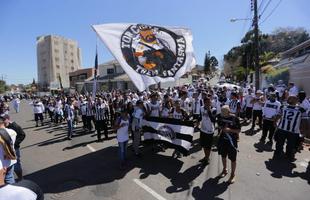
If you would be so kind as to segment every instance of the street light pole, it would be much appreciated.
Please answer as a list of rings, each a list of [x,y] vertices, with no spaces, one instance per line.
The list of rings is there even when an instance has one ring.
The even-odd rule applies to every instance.
[[[254,17],[253,21],[254,29],[254,37],[255,53],[254,57],[255,69],[255,84],[256,90],[260,89],[260,73],[259,56],[259,37],[258,20],[258,15],[257,4],[257,0],[254,0]]]

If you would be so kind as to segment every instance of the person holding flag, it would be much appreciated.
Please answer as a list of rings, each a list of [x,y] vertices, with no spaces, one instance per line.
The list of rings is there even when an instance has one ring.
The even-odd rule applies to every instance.
[[[238,146],[237,143],[239,139],[239,134],[241,130],[241,126],[240,123],[239,118],[232,114],[231,115],[230,109],[228,105],[224,105],[221,110],[221,114],[218,119],[218,123],[220,135],[218,143],[218,153],[222,156],[223,170],[219,176],[222,177],[220,178],[224,177],[228,174],[227,165],[227,155],[231,162],[231,175],[227,182],[231,184],[235,182],[236,161],[237,157],[237,151]]]

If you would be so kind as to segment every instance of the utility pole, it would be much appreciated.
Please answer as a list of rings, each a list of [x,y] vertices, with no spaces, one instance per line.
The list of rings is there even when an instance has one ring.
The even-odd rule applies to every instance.
[[[259,36],[258,19],[258,15],[257,0],[251,0],[254,1],[254,17],[253,21],[254,29],[254,41],[255,51],[254,60],[255,66],[254,64],[255,70],[255,86],[256,90],[260,89],[260,72],[259,55]]]

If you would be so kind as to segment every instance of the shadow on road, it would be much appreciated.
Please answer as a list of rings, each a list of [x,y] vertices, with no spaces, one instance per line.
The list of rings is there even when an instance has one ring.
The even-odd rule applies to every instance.
[[[307,181],[310,186],[310,163],[309,161],[308,166],[305,172],[297,172],[292,170],[295,168],[296,168],[296,164],[283,159],[281,160],[268,159],[270,160],[266,161],[265,160],[266,168],[272,172],[271,176],[275,178],[282,178],[283,176],[288,177],[299,177],[302,179],[307,180]]]
[[[60,137],[54,137],[56,138],[49,139],[45,141],[40,142],[26,146],[21,147],[21,149],[24,149],[35,146],[44,146],[48,144],[53,144],[59,142],[65,141],[66,139],[66,137],[62,136],[58,136]]]
[[[270,145],[259,142],[257,144],[256,142],[253,146],[256,148],[256,152],[257,152],[261,153],[265,151],[266,152],[272,152],[273,150],[271,145],[270,147]]]
[[[193,181],[203,172],[206,166],[201,164],[198,164],[187,169],[183,172],[182,173],[178,173],[175,177],[171,179],[171,182],[172,186],[170,186],[165,190],[169,193],[173,193],[180,192],[190,189],[190,185],[191,186]]]
[[[293,173],[293,169],[296,168],[296,164],[288,161],[289,160],[282,160],[270,159],[267,161],[265,161],[266,168],[273,173],[270,175],[275,178],[282,178],[283,176],[290,177],[296,177],[295,173],[294,175]]]
[[[260,132],[262,130],[258,129],[255,130],[249,129],[244,131],[241,133],[245,133],[245,135],[249,136],[253,136]]]
[[[200,189],[199,185],[194,188],[193,189],[192,195],[195,200],[222,200],[224,199],[217,197],[222,194],[228,189],[229,183],[225,182],[219,183],[220,178],[218,177],[214,177],[216,178],[211,178],[206,181]]]
[[[182,161],[163,155],[146,152],[142,158],[136,159],[132,157],[132,153],[128,152],[129,154],[128,164],[124,170],[120,170],[119,168],[118,147],[107,147],[105,149],[82,156],[50,167],[25,176],[25,179],[33,180],[43,189],[44,193],[61,193],[87,186],[104,184],[113,182],[113,181],[121,179],[130,171],[135,168],[140,168],[140,178],[145,178],[151,175],[161,174],[170,179],[176,176],[182,167],[183,163]],[[78,144],[75,146],[84,145],[84,143]],[[66,187],[63,187],[65,182]]]

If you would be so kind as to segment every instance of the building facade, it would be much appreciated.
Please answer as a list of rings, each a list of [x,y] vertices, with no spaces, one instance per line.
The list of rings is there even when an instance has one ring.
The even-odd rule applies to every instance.
[[[310,44],[310,40],[308,40],[282,53],[281,54],[281,59],[278,64],[274,66],[275,68],[288,67],[289,67],[289,76],[290,82],[294,82],[298,87],[306,92],[309,97],[310,93]]]
[[[130,89],[131,90],[136,90],[136,87],[120,65],[116,60],[114,60],[101,64],[98,65],[97,82],[97,91],[105,91],[109,90],[110,91],[115,89],[124,90]],[[92,77],[82,82],[77,82],[76,84],[76,88],[78,92],[92,92],[93,84],[93,77]]]
[[[86,80],[90,78],[93,78],[94,76],[94,70],[95,72],[94,68],[87,68],[85,69],[80,69],[73,72],[70,72],[69,75],[70,84],[70,88],[76,88],[76,83],[85,81]]]
[[[58,83],[64,88],[69,88],[70,86],[69,73],[77,70],[81,68],[81,51],[76,41],[59,36],[52,35],[43,36],[37,37],[37,59],[38,81],[39,87],[43,90],[48,90],[50,87],[50,85],[54,85]]]

